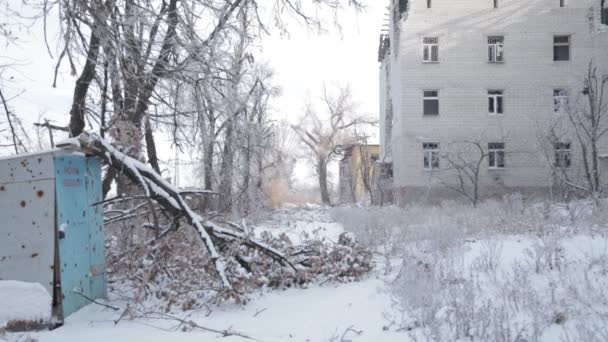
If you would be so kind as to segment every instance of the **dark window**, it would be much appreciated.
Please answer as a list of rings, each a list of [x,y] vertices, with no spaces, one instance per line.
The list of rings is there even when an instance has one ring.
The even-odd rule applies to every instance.
[[[427,0],[427,8],[431,8],[432,3],[431,0]]]
[[[601,23],[607,25],[608,25],[608,1],[604,0],[601,0]]]
[[[562,168],[569,168],[571,165],[571,143],[555,143],[555,167]]]
[[[493,0],[493,2],[494,8],[498,8],[498,0]]]
[[[560,7],[565,7],[565,0],[559,0]]]
[[[381,178],[385,178],[383,179],[389,178],[393,178],[393,164],[391,163],[384,163],[382,164],[381,173]]]
[[[399,0],[399,10],[400,14],[402,14],[407,11],[408,4],[408,0]]]
[[[424,97],[423,102],[423,111],[424,115],[438,115],[439,113],[439,101],[438,92],[437,90],[434,90],[430,91],[424,91],[423,93]]]
[[[570,36],[554,36],[554,61],[570,61]]]
[[[505,168],[505,143],[489,143],[488,146],[489,168],[494,169]]]

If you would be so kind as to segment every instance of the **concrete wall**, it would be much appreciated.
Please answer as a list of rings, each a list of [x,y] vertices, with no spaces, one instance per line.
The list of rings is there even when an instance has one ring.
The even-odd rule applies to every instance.
[[[600,1],[568,0],[566,7],[560,9],[558,0],[499,0],[499,8],[493,8],[493,2],[488,0],[433,0],[431,9],[426,8],[426,0],[410,0],[409,11],[406,18],[401,21],[397,55],[390,56],[391,78],[398,76],[398,85],[392,89],[395,112],[392,146],[396,187],[417,189],[439,186],[446,180],[440,173],[423,170],[422,142],[440,142],[442,153],[452,144],[465,141],[480,141],[487,147],[488,142],[505,142],[508,154],[506,169],[489,170],[486,161],[481,173],[481,184],[487,188],[502,189],[536,188],[550,184],[552,180],[547,154],[540,138],[550,124],[561,121],[553,112],[553,89],[558,88],[580,89],[591,60],[600,68],[599,75],[608,73],[608,33],[600,33],[599,12],[593,5]],[[571,35],[571,61],[553,62],[553,35]],[[504,35],[504,64],[487,63],[487,36]],[[439,37],[439,63],[422,63],[422,38],[426,36]],[[440,116],[424,116],[422,91],[426,89],[439,90]],[[490,88],[504,90],[504,115],[488,115],[487,92]],[[575,159],[574,168],[581,165]]]

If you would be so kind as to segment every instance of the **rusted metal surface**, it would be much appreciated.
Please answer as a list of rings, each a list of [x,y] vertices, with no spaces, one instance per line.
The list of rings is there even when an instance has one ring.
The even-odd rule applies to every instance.
[[[40,283],[51,295],[53,286],[54,246],[55,225],[54,196],[55,189],[54,176],[54,155],[50,153],[0,160],[0,280],[9,279]]]

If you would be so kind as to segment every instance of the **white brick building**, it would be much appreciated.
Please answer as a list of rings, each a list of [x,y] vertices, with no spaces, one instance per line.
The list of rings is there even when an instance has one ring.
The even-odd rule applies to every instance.
[[[528,193],[546,193],[555,180],[555,156],[560,155],[566,159],[561,161],[575,179],[580,173],[580,155],[574,138],[565,134],[559,138],[563,152],[553,150],[559,145],[544,144],[550,126],[560,123],[564,127],[567,116],[555,111],[555,102],[564,101],[571,104],[579,100],[584,78],[591,62],[597,67],[599,77],[608,74],[608,26],[603,26],[599,0],[390,0],[390,30],[381,38],[380,63],[381,161],[393,164],[395,197],[402,203],[414,200],[436,199],[460,195],[449,188],[460,185],[455,167],[458,157],[467,156],[469,161],[479,159],[480,154],[474,142],[480,146],[485,156],[479,170],[479,189],[481,197],[515,190]],[[608,137],[605,138],[601,153],[608,154]],[[603,177],[608,175],[605,159]]]

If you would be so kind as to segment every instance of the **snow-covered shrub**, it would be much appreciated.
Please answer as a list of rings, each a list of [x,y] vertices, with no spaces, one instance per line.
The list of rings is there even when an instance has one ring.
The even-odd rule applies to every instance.
[[[521,196],[511,195],[499,200],[488,200],[475,207],[447,202],[437,207],[412,206],[404,208],[339,208],[332,210],[333,217],[344,225],[345,229],[366,237],[363,241],[381,251],[390,252],[390,257],[402,261],[391,287],[395,305],[402,318],[398,330],[403,331],[416,341],[605,341],[608,333],[605,323],[608,311],[608,206],[605,201],[596,206],[591,200],[559,204],[544,202],[526,202]],[[395,211],[392,218],[384,218],[390,211]],[[392,222],[380,227],[377,222]],[[391,226],[388,235],[382,231]],[[382,248],[387,244],[392,247],[388,250]],[[382,241],[386,235],[391,241]]]
[[[226,272],[235,290],[231,291],[223,290],[220,282],[214,275],[215,270],[212,261],[205,253],[200,241],[191,230],[178,230],[170,233],[156,245],[140,244],[134,246],[126,253],[117,252],[119,244],[108,244],[108,272],[110,279],[110,294],[119,295],[132,302],[165,311],[202,309],[229,300],[238,303],[246,303],[251,293],[257,289],[274,288],[304,287],[312,283],[358,281],[372,269],[372,254],[346,232],[334,243],[311,236],[301,244],[293,244],[285,233],[276,237],[268,233],[263,233],[260,240],[284,255],[290,256],[290,261],[298,268],[296,272],[257,250],[238,244],[220,246],[222,254],[234,256],[227,259]],[[110,237],[110,241],[116,240]]]
[[[472,266],[476,271],[487,272],[495,272],[500,263],[503,251],[503,244],[499,241],[486,239],[481,241],[481,245],[479,251],[479,255],[475,259]]]
[[[398,246],[398,241],[403,241],[404,237],[399,230],[405,220],[407,220],[407,213],[396,207],[388,206],[390,207],[339,207],[331,209],[332,218],[343,225],[344,229],[355,234],[358,240],[365,245],[375,249],[382,248],[386,253]],[[388,246],[387,242],[392,242]]]

